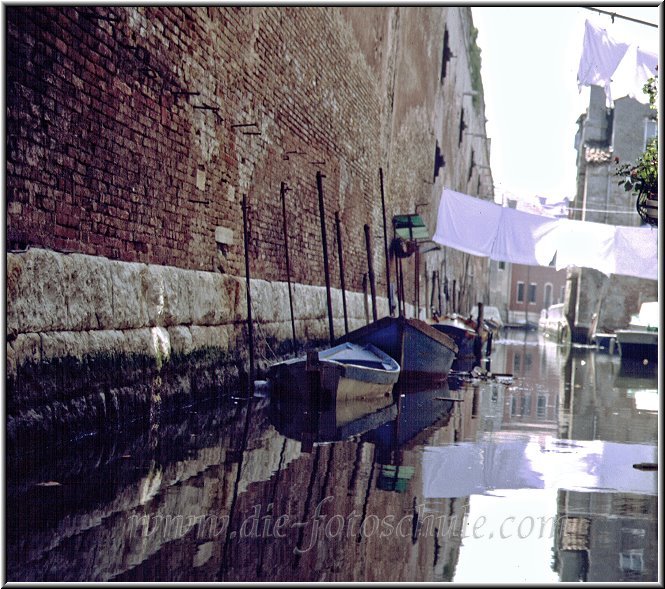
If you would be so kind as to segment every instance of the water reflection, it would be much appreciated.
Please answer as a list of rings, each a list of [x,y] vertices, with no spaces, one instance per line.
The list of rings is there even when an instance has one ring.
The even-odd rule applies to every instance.
[[[515,333],[492,347],[491,370],[515,375],[511,385],[479,380],[426,386],[400,382],[391,399],[360,405],[304,407],[284,399],[260,399],[247,404],[220,402],[164,417],[155,433],[134,437],[120,433],[108,438],[80,440],[46,463],[30,457],[8,463],[7,512],[7,578],[13,581],[440,581],[657,580],[657,499],[654,471],[633,469],[632,463],[656,463],[657,413],[643,398],[657,389],[655,372],[623,364],[619,357],[539,341],[536,334]]]

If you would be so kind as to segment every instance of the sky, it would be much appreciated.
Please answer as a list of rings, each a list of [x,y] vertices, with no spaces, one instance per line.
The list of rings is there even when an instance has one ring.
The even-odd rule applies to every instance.
[[[574,143],[578,117],[585,112],[588,105],[589,89],[584,87],[579,93],[576,79],[582,48],[585,19],[605,29],[611,37],[624,42],[638,42],[641,49],[659,53],[658,29],[654,28],[610,16],[583,8],[563,6],[509,7],[473,7],[472,11],[474,25],[478,30],[477,42],[481,52],[487,136],[491,138],[491,166],[495,189],[495,200],[500,203],[503,192],[520,200],[529,200],[536,196],[546,197],[555,201],[575,196],[576,158]],[[659,24],[659,7],[613,6],[598,6],[603,10]]]

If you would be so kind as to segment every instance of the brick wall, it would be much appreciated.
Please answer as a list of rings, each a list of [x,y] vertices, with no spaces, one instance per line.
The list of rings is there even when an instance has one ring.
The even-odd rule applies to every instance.
[[[367,268],[363,224],[371,224],[378,293],[386,292],[378,167],[385,169],[388,225],[393,214],[412,212],[418,203],[428,202],[430,213],[435,212],[444,179],[431,180],[436,142],[442,145],[446,160],[446,183],[452,183],[453,173],[466,177],[470,149],[456,150],[460,102],[469,77],[464,47],[470,13],[469,8],[135,7],[7,6],[7,246],[11,250],[34,246],[104,256],[115,259],[214,271],[221,265],[228,274],[244,274],[241,199],[247,196],[252,238],[250,248],[253,275],[270,281],[286,278],[279,184],[288,184],[287,203],[293,281],[324,284],[316,171],[322,171],[333,286],[339,283],[333,213],[340,211],[347,288],[359,291]],[[456,59],[449,61],[445,85],[440,79],[444,26],[449,28]],[[234,230],[234,243],[220,255],[215,239],[216,226]],[[468,125],[479,115],[466,108]],[[429,214],[428,224],[433,233],[435,216]]]

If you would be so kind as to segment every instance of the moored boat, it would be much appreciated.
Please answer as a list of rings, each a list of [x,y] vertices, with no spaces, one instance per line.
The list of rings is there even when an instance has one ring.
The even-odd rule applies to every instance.
[[[639,313],[632,316],[628,328],[615,330],[616,339],[621,357],[645,361],[658,361],[658,339],[659,313],[658,302],[646,302],[641,305]]]
[[[391,398],[392,387],[398,380],[400,373],[400,365],[387,354],[370,344],[358,344],[347,342],[319,352],[310,352],[308,356],[288,360],[273,365],[268,371],[268,379],[274,391],[294,397],[308,397],[325,395],[328,400],[335,401],[357,400],[382,397]]]
[[[453,314],[442,317],[437,321],[430,324],[433,328],[447,335],[454,341],[458,348],[457,359],[463,359],[474,358],[481,346],[480,335],[470,326],[468,321],[461,316],[456,314]]]
[[[401,317],[385,317],[353,331],[340,338],[338,342],[352,342],[360,344],[371,344],[391,357],[400,364],[402,374],[410,377],[437,380],[445,379],[458,352],[458,347],[450,337],[418,319],[409,319]]]

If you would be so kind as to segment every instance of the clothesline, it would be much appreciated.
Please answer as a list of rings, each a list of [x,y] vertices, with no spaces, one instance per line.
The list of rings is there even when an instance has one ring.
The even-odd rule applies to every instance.
[[[538,215],[505,207],[444,188],[441,198],[433,241],[478,256],[488,257],[494,260],[537,266],[551,266],[553,261],[557,270],[571,266],[594,268],[606,274],[617,274],[657,280],[658,268],[657,230],[652,228],[613,225]]]

